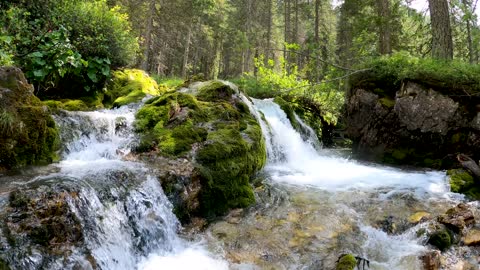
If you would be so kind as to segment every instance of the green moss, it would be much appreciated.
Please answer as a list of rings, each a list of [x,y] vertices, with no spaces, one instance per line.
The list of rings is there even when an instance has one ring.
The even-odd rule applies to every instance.
[[[470,64],[460,61],[444,61],[427,58],[420,58],[414,57],[405,52],[399,52],[394,54],[377,58],[364,64],[365,72],[355,74],[350,77],[350,84],[354,89],[358,88],[371,89],[381,88],[385,90],[385,94],[391,97],[395,97],[395,93],[400,87],[402,82],[409,81],[418,82],[425,86],[434,88],[435,90],[453,97],[468,95],[477,95],[480,91],[480,66]]]
[[[62,105],[63,109],[70,111],[84,111],[88,110],[88,106],[81,100],[67,100],[69,101],[65,101]]]
[[[125,69],[123,70],[118,70],[113,72],[112,78],[107,85],[107,89],[105,95],[104,103],[107,107],[111,106],[116,107],[139,101],[147,95],[158,95],[167,90],[163,88],[160,88],[154,79],[149,76],[144,71],[135,69]]]
[[[408,155],[408,150],[402,149],[397,149],[392,152],[392,157],[396,160],[401,161],[405,159]]]
[[[480,198],[480,184],[477,183],[472,175],[471,175],[466,171],[462,169],[454,169],[448,171],[447,174],[449,176],[449,180],[452,192],[461,193],[472,199],[479,200]]]
[[[96,97],[85,97],[80,99],[70,100],[72,99],[50,100],[46,100],[42,102],[49,107],[54,112],[60,109],[70,111],[87,111],[104,108],[101,102],[101,95],[97,95]]]
[[[346,254],[341,257],[337,263],[336,268],[336,270],[353,270],[356,266],[357,262],[355,258],[352,254]]]
[[[433,233],[429,238],[428,243],[434,246],[440,250],[443,251],[447,250],[452,244],[452,237],[450,232],[449,231],[445,229],[446,230],[440,230],[436,232]]]
[[[211,81],[209,82],[208,82],[202,87],[198,90],[197,99],[203,101],[209,101],[209,102],[213,101],[228,100],[226,101],[231,100],[233,94],[235,94],[235,90],[230,87],[222,82],[218,81]]]
[[[112,106],[115,107],[119,107],[132,103],[137,102],[144,98],[146,95],[145,93],[140,90],[136,90],[138,91],[134,91],[125,96],[118,97],[114,102]]]
[[[250,177],[264,166],[266,159],[266,151],[260,126],[251,114],[248,108],[240,99],[233,96],[234,91],[223,83],[214,81],[202,88],[197,96],[201,101],[189,94],[174,92],[149,100],[143,108],[138,111],[135,124],[136,130],[142,134],[142,140],[138,149],[157,149],[159,154],[169,157],[187,156],[193,154],[192,145],[196,145],[195,158],[198,174],[201,178],[202,188],[200,196],[200,216],[211,217],[225,213],[229,209],[251,205],[255,201],[253,191],[250,182]]]
[[[288,102],[283,99],[282,97],[278,96],[274,98],[274,102],[279,105],[282,110],[286,113],[287,117],[294,128],[296,131],[300,130],[300,125],[294,116],[295,111],[294,110],[293,106]]]
[[[387,97],[383,97],[385,98],[380,98],[379,101],[384,107],[389,108],[393,108],[395,104],[395,100],[391,98]]]
[[[468,137],[466,134],[462,133],[454,133],[456,134],[452,135],[451,142],[453,144],[463,143],[467,141]]]
[[[9,130],[10,134],[6,135],[4,130],[0,136],[0,164],[7,168],[19,167],[36,164],[47,164],[53,162],[57,157],[55,152],[59,147],[59,135],[54,122],[45,107],[41,106],[22,106],[17,109],[16,114],[10,113],[14,120]]]

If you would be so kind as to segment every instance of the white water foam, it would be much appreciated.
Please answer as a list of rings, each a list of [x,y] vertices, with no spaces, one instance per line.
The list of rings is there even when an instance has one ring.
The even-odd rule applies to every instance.
[[[69,176],[74,179],[95,178],[101,181],[111,173],[122,172],[133,172],[137,178],[146,177],[139,187],[131,187],[126,198],[109,202],[101,201],[95,189],[85,188],[79,195],[83,203],[80,207],[72,206],[84,224],[88,224],[92,228],[85,234],[85,239],[95,260],[102,269],[137,269],[141,270],[154,269],[178,270],[187,269],[229,269],[225,261],[210,254],[202,243],[192,243],[181,238],[176,234],[180,224],[172,211],[172,206],[164,194],[158,180],[154,178],[142,164],[121,159],[130,153],[130,149],[135,138],[133,130],[134,115],[139,107],[139,104],[115,109],[90,112],[67,112],[62,116],[56,116],[56,122],[60,125],[64,147],[63,160],[58,164],[60,171],[54,175]],[[115,198],[120,191],[113,184],[109,191]],[[139,244],[141,251],[149,251],[144,257],[139,252]]]
[[[266,142],[276,144],[276,146],[271,146],[267,149],[280,149],[281,154],[272,153],[268,156],[283,156],[283,160],[274,160],[270,159],[266,169],[270,174],[273,180],[298,185],[309,185],[321,188],[334,190],[357,189],[365,189],[369,190],[377,188],[388,187],[399,190],[406,189],[414,189],[418,194],[431,193],[443,194],[449,191],[444,172],[433,171],[429,172],[409,172],[377,165],[363,165],[357,162],[325,154],[316,150],[311,144],[304,141],[298,132],[294,130],[282,109],[271,100],[254,100],[255,107],[264,114],[265,118],[268,123],[273,139]]]

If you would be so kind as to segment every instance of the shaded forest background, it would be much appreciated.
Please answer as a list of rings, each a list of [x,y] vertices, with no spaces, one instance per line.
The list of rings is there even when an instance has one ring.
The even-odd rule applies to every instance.
[[[480,30],[475,12],[478,0],[429,0],[429,11],[422,12],[409,7],[409,0],[346,0],[334,4],[329,0],[64,0],[7,0],[0,3],[0,65],[20,65],[39,95],[81,95],[101,90],[114,69],[129,67],[140,68],[159,78],[168,77],[217,79],[226,78],[255,89],[257,96],[272,96],[272,92],[293,91],[301,94],[316,95],[317,102],[324,103],[333,116],[341,105],[346,81],[349,76],[365,69],[380,57],[392,55],[393,64],[418,62],[418,59],[438,59],[463,64],[477,64],[480,57]]]

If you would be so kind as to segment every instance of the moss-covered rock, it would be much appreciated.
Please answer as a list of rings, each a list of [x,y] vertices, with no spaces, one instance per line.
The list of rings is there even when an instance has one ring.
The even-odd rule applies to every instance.
[[[452,244],[452,236],[451,232],[446,229],[442,229],[444,230],[439,230],[430,235],[429,240],[428,238],[428,243],[434,246],[440,250],[443,251],[447,250]]]
[[[223,214],[229,209],[251,205],[255,201],[252,188],[250,184],[250,177],[256,172],[262,168],[266,160],[266,150],[260,126],[233,88],[219,81],[214,81],[203,84],[197,91],[195,95],[178,92],[171,92],[147,101],[145,106],[136,113],[135,129],[141,134],[141,141],[137,151],[145,152],[154,150],[160,156],[171,158],[178,158],[183,157],[195,162],[195,174],[201,178],[202,189],[199,193],[199,205],[195,210],[189,209],[192,213],[183,213],[187,215],[199,215],[205,217],[212,217]]]
[[[44,164],[49,163],[57,159],[56,151],[59,147],[59,138],[57,129],[54,121],[48,109],[38,98],[33,95],[33,87],[28,84],[23,74],[19,69],[11,67],[4,67],[0,69],[0,172],[2,168],[7,169],[35,164]]]
[[[149,76],[146,72],[136,69],[125,69],[114,71],[112,77],[107,85],[107,90],[105,94],[104,104],[108,107],[119,107],[131,103],[137,102],[144,98],[147,94],[152,95],[158,95],[166,89],[160,88],[154,79]]]
[[[351,254],[344,254],[346,255],[342,255],[339,259],[336,266],[336,270],[354,270],[357,264],[356,257]]]
[[[465,194],[468,197],[475,200],[480,200],[480,184],[476,182],[473,176],[468,172],[462,169],[452,169],[447,172],[449,179],[451,190],[453,192]]]
[[[60,109],[70,111],[88,111],[100,109],[104,108],[103,102],[104,95],[100,93],[94,94],[96,95],[90,96],[81,97],[78,99],[70,99],[48,100],[44,100],[43,103],[49,107],[52,112],[55,112]]]

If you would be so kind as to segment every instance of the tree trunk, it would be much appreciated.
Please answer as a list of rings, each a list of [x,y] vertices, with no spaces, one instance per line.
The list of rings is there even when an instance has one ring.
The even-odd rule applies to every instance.
[[[151,0],[150,2],[149,9],[149,14],[147,18],[147,24],[145,34],[145,46],[142,64],[141,63],[141,68],[146,71],[149,71],[151,56],[152,33],[153,27],[153,23],[155,11],[155,0]]]
[[[390,54],[392,53],[391,42],[391,22],[390,24],[391,16],[390,5],[389,0],[376,0],[377,12],[379,19],[379,39],[378,50],[381,55]]]
[[[428,0],[430,9],[431,24],[432,32],[432,56],[437,59],[452,60],[453,58],[453,44],[451,27],[450,22],[450,17],[448,4],[447,0]]]
[[[183,63],[182,70],[182,78],[187,79],[188,60],[189,56],[190,45],[191,41],[192,30],[192,24],[190,23],[188,27],[187,37],[185,47]]]
[[[290,0],[285,0],[284,6],[284,20],[285,24],[284,35],[284,43],[286,44],[290,43],[290,38],[289,40],[290,32]],[[288,60],[288,54],[286,45],[285,44],[284,57],[285,61],[285,65],[289,65],[287,64]]]
[[[272,10],[273,5],[272,2],[274,0],[267,0],[268,4],[267,7],[268,9],[267,14],[268,18],[267,27],[267,35],[266,50],[264,62],[264,65],[267,66],[268,62],[268,61],[270,58],[271,50],[272,30],[273,13]]]
[[[318,46],[320,41],[319,34],[320,12],[320,0],[315,0],[315,17],[314,34],[314,41],[316,46]]]

